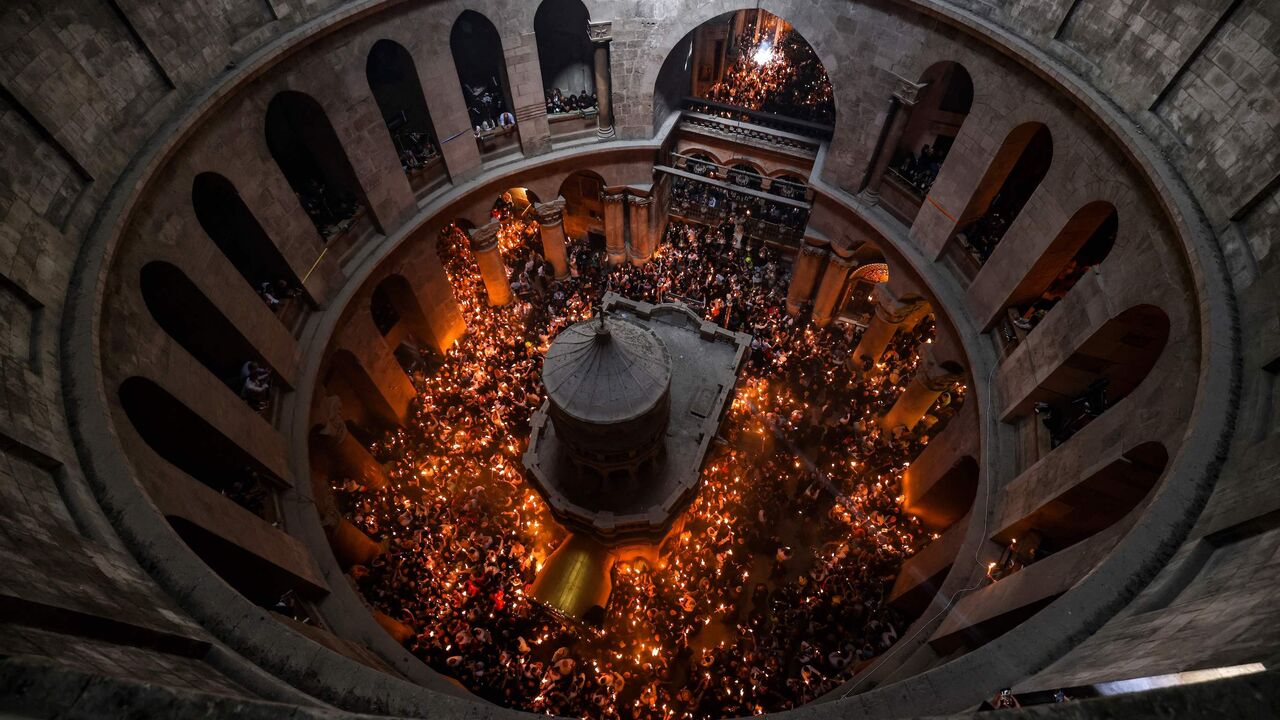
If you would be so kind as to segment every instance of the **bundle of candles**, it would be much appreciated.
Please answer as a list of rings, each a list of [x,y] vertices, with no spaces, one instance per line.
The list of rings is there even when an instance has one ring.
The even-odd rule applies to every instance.
[[[730,64],[721,79],[710,88],[709,99],[753,110],[758,110],[826,124],[834,123],[835,111],[832,87],[824,68],[812,48],[788,24],[773,16],[765,14],[764,27],[759,23],[750,23],[736,39]]]
[[[853,329],[816,329],[785,314],[786,266],[767,248],[737,248],[728,233],[672,222],[657,257],[644,267],[607,267],[601,254],[579,244],[571,248],[572,277],[553,283],[523,222],[508,213],[504,256],[523,291],[517,303],[490,309],[464,232],[450,227],[439,238],[439,249],[469,331],[443,358],[424,357],[430,368],[413,376],[419,393],[410,423],[372,445],[371,451],[388,468],[389,484],[383,489],[365,488],[349,480],[334,488],[349,519],[376,540],[388,542],[388,553],[352,574],[369,604],[414,629],[411,651],[487,700],[535,712],[585,718],[721,718],[787,709],[829,691],[893,642],[907,622],[885,602],[902,562],[933,538],[902,506],[901,472],[959,405],[960,392],[945,393],[916,431],[882,433],[874,422],[904,389],[917,362],[916,348],[933,335],[930,321],[896,337],[876,378],[856,380],[843,365],[859,336]],[[541,401],[540,356],[559,329],[589,316],[606,289],[653,303],[682,297],[719,324],[754,334],[751,358],[685,521],[658,565],[622,562],[614,568],[613,592],[598,628],[564,621],[528,598],[528,587],[547,556],[566,538],[520,469],[531,413]]]

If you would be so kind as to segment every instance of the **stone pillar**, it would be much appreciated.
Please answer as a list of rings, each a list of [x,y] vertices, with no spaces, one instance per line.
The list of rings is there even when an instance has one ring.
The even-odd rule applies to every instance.
[[[356,565],[368,565],[386,550],[384,546],[368,537],[364,532],[345,519],[340,519],[329,535],[329,542],[336,558],[343,569],[349,568]]]
[[[810,299],[825,257],[829,254],[824,248],[805,242],[801,246],[794,263],[786,302],[787,312],[793,316],[799,315],[801,306]]]
[[[626,197],[625,193],[610,193],[606,192],[601,194],[604,207],[604,225],[606,240],[606,249],[609,265],[615,266],[625,261],[626,257],[625,230],[625,211],[624,204]]]
[[[919,365],[904,391],[887,414],[880,418],[879,424],[883,430],[889,430],[901,426],[911,429],[919,422],[941,394],[963,377],[963,368],[953,361],[937,362],[934,345],[927,345],[921,352]]]
[[[920,92],[927,84],[919,84],[900,78],[899,84],[892,96],[888,119],[888,129],[876,153],[866,185],[860,196],[868,203],[873,206],[878,203],[881,184],[886,171],[895,154],[903,133],[910,118],[911,111],[918,101]]]
[[[597,134],[600,139],[612,139],[615,134],[613,119],[611,87],[610,47],[611,39],[611,21],[588,22],[587,32],[594,49],[594,80],[598,101]]]
[[[415,632],[412,627],[381,612],[375,609],[370,611],[378,625],[400,644],[404,645],[414,638]]]
[[[871,322],[864,332],[858,345],[849,358],[850,369],[860,372],[864,356],[871,359],[873,363],[878,363],[899,328],[912,317],[928,307],[927,302],[920,298],[901,299],[894,295],[884,282],[875,286],[873,293],[875,308]],[[873,367],[871,374],[876,373]]]
[[[496,307],[508,305],[513,298],[509,282],[508,271],[503,260],[497,237],[500,225],[499,221],[493,221],[484,226],[469,232],[471,249],[479,268],[487,292],[490,305]]]
[[[556,280],[564,280],[569,274],[566,245],[567,241],[564,229],[563,218],[566,202],[562,196],[550,202],[536,204],[535,209],[538,219],[545,259],[553,266]]]
[[[844,287],[851,269],[857,263],[850,257],[843,257],[837,252],[833,251],[819,284],[814,301],[813,316],[813,322],[820,327],[824,327],[829,324],[834,317],[841,291]]]
[[[320,424],[318,435],[331,468],[329,475],[333,481],[350,478],[368,488],[379,489],[386,487],[387,481],[384,469],[360,442],[350,433],[342,416],[342,402],[337,396],[328,396],[317,405],[312,421]]]
[[[654,250],[653,234],[650,219],[650,211],[653,201],[651,197],[628,195],[628,203],[631,208],[629,216],[630,226],[630,245],[628,249],[628,256],[633,265],[640,266],[648,262],[652,257]]]

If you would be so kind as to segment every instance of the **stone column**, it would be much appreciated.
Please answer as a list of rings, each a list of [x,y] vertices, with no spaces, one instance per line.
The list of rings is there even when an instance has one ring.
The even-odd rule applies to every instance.
[[[872,206],[878,204],[881,184],[886,171],[895,154],[903,133],[910,118],[911,111],[918,101],[920,92],[927,84],[918,84],[898,77],[898,87],[891,97],[891,103],[888,118],[888,130],[876,153],[866,185],[860,196]]]
[[[612,38],[610,21],[588,23],[587,31],[594,48],[594,80],[598,101],[597,134],[600,139],[612,139],[615,134],[613,119],[611,91],[610,45]]]
[[[625,193],[610,193],[606,192],[601,194],[604,207],[604,225],[606,240],[606,249],[609,265],[615,266],[625,261],[626,257],[625,229],[625,211],[624,204],[626,197]]]
[[[501,254],[497,237],[500,224],[497,220],[469,232],[471,249],[479,268],[487,292],[490,305],[495,307],[508,305],[513,298],[509,282],[508,272]]]
[[[850,271],[856,263],[851,257],[843,257],[837,252],[833,251],[820,281],[814,301],[813,316],[813,322],[820,327],[824,327],[830,323],[834,316],[841,292],[847,280]]]
[[[873,293],[875,308],[871,322],[864,332],[858,345],[849,358],[849,368],[855,371],[861,371],[863,358],[870,358],[873,363],[878,363],[899,328],[912,317],[928,307],[926,301],[920,298],[901,299],[894,295],[884,282],[875,286]],[[877,372],[873,366],[871,374]]]
[[[343,569],[347,569],[355,565],[368,565],[386,550],[384,546],[368,537],[363,531],[345,519],[340,519],[329,535],[329,542],[336,558]]]
[[[380,489],[386,486],[387,481],[384,469],[369,452],[349,431],[343,418],[341,400],[335,396],[328,396],[317,405],[313,421],[321,424],[318,435],[331,466],[332,481],[350,478],[364,486],[373,489]]]
[[[890,430],[901,425],[910,430],[919,422],[941,394],[963,377],[963,368],[953,361],[937,361],[934,345],[927,345],[921,352],[919,365],[904,391],[887,414],[880,418],[879,424],[883,430]]]
[[[556,280],[564,280],[569,274],[566,245],[567,241],[564,229],[563,218],[566,202],[562,196],[550,202],[537,204],[535,208],[538,218],[544,256],[553,266]]]
[[[794,264],[786,302],[787,312],[793,316],[799,315],[802,305],[810,299],[820,271],[825,258],[829,253],[822,247],[805,242],[801,247]]]
[[[630,224],[630,245],[628,249],[628,256],[633,265],[640,266],[648,262],[652,257],[654,250],[653,235],[650,220],[650,211],[653,201],[651,197],[628,195],[628,203],[631,207],[629,220]]]

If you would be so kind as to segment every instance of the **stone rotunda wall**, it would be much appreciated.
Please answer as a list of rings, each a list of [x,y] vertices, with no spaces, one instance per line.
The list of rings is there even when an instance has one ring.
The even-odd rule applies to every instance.
[[[409,655],[379,626],[348,585],[330,540],[340,529],[313,479],[315,438],[351,451],[343,422],[358,413],[388,424],[404,417],[412,390],[370,317],[372,294],[385,282],[402,289],[400,315],[416,339],[446,349],[464,328],[434,249],[439,229],[458,218],[482,225],[495,196],[515,185],[552,199],[570,172],[589,166],[615,192],[653,182],[651,168],[672,138],[666,61],[699,23],[741,6],[727,1],[586,2],[592,21],[609,21],[616,139],[557,147],[545,117],[531,2],[228,0],[219,4],[17,0],[0,9],[0,110],[4,171],[0,176],[0,364],[6,390],[0,409],[0,505],[6,573],[0,594],[0,706],[39,716],[129,702],[161,714],[210,692],[252,717],[262,700],[375,714],[513,716],[469,697]],[[1272,588],[1280,566],[1276,374],[1280,366],[1275,228],[1279,227],[1280,11],[1270,0],[1147,3],[1095,0],[837,2],[764,1],[762,7],[792,22],[821,57],[836,90],[837,126],[813,165],[812,257],[826,264],[848,237],[877,243],[892,267],[894,297],[923,297],[940,315],[939,360],[959,362],[974,390],[974,408],[916,463],[922,486],[940,487],[967,458],[978,473],[976,498],[913,571],[941,583],[921,619],[887,656],[829,700],[796,712],[893,717],[963,711],[998,686],[1028,691],[1255,662],[1280,648]],[[856,199],[896,90],[942,60],[961,63],[973,78],[975,102],[929,199],[909,224]],[[1168,342],[1145,379],[1085,433],[1029,464],[1020,443],[1027,405],[1089,339],[1107,337],[1132,308],[1152,306],[1168,321]],[[1026,509],[1048,504],[1115,463],[1128,462],[1156,443],[1169,457],[1156,490],[1139,510],[1048,563],[969,595],[993,540]],[[284,91],[305,94],[324,111],[368,206],[349,248],[328,252],[273,159],[263,129],[271,100]],[[1022,345],[1004,357],[985,330],[1073,212],[1096,199],[1113,203],[1120,218],[1116,249]],[[946,262],[957,218],[1007,134],[1025,122],[1043,122],[1053,135],[1054,163],[990,264],[969,279]],[[365,76],[366,54],[379,39],[394,39],[414,57],[450,181],[420,197],[401,171]],[[498,29],[521,135],[515,155],[484,159],[471,139],[447,37],[464,6],[484,14]],[[191,190],[208,173],[230,182],[286,273],[303,282],[305,312],[274,317],[197,217]],[[157,430],[149,409],[262,478],[270,497],[261,515],[226,501]],[[232,351],[271,367],[282,391],[269,418],[252,413],[220,380]],[[250,601],[287,587],[304,599],[317,622],[301,626]],[[1043,607],[994,641],[962,653],[974,622]],[[156,297],[180,303],[209,330],[202,337],[171,336]],[[215,569],[200,556],[202,547],[241,561]],[[323,385],[336,372],[344,389],[334,404]],[[1223,707],[1255,697],[1243,690],[1214,700]]]

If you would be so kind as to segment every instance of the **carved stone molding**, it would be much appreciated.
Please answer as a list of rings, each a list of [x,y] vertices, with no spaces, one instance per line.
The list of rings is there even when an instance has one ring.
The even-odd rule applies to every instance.
[[[497,238],[500,225],[499,221],[494,221],[469,231],[470,243],[473,253],[479,253],[488,251],[494,249],[497,245]]]
[[[607,44],[612,41],[611,28],[612,24],[611,21],[605,21],[595,22],[588,22],[587,29],[588,36],[591,42],[597,44]]]

